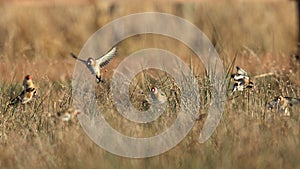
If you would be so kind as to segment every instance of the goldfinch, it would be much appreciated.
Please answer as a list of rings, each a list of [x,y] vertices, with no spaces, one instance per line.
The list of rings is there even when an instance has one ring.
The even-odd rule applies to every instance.
[[[19,103],[24,104],[32,100],[33,97],[38,97],[36,88],[35,87],[32,80],[30,75],[26,75],[24,78],[23,83],[23,90],[18,96],[13,99],[11,99],[9,105],[15,105]]]
[[[34,96],[36,96],[36,92],[35,88],[27,88],[27,89],[22,91],[21,94],[20,94],[16,97],[15,98],[10,100],[9,106],[19,104],[17,103],[25,104],[30,101],[31,101]]]
[[[114,47],[112,49],[105,54],[101,56],[97,59],[95,59],[91,57],[86,60],[81,59],[76,56],[75,54],[71,53],[71,56],[77,60],[78,60],[85,64],[89,70],[90,70],[92,74],[96,76],[97,83],[102,82],[104,81],[101,78],[100,70],[108,64],[112,58],[116,55],[117,49],[118,48]]]
[[[150,92],[150,96],[153,102],[159,103],[161,104],[166,102],[167,101],[167,97],[164,92],[163,92],[159,89],[156,87],[152,87]]]
[[[300,99],[296,98],[288,97],[278,96],[276,97],[272,100],[272,101],[267,104],[268,109],[274,109],[278,110],[278,112],[285,116],[290,116],[290,111],[289,113],[288,107],[291,106],[298,104],[300,104]]]

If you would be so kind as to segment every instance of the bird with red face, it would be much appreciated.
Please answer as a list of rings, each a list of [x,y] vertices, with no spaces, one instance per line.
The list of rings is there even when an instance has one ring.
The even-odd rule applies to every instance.
[[[35,88],[34,84],[30,75],[26,75],[24,78],[23,83],[23,89],[25,90],[29,88]]]
[[[24,78],[23,83],[23,90],[19,95],[12,99],[10,101],[8,105],[10,106],[12,105],[16,105],[20,103],[23,104],[25,104],[32,100],[34,97],[38,97],[36,87],[34,85],[30,75],[26,75]]]

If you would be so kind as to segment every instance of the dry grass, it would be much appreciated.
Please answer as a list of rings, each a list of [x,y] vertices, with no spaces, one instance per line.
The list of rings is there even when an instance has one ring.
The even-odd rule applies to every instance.
[[[294,1],[282,2],[234,2],[218,3],[206,2],[196,3],[192,2],[184,4],[169,2],[160,3],[146,2],[142,5],[127,7],[124,2],[113,3],[103,2],[63,5],[44,5],[36,6],[8,5],[4,3],[0,7],[2,15],[0,19],[0,78],[0,168],[201,168],[300,168],[299,155],[299,132],[300,126],[299,107],[293,107],[291,117],[280,117],[274,112],[266,110],[265,103],[277,95],[300,97],[300,79],[299,63],[289,55],[295,51],[296,41],[296,5]],[[256,87],[252,90],[236,94],[240,97],[226,100],[226,108],[217,129],[209,140],[202,144],[198,144],[198,138],[205,119],[198,121],[185,139],[173,149],[161,155],[144,159],[130,159],[116,156],[100,148],[88,138],[76,120],[64,123],[49,115],[72,106],[71,89],[71,79],[75,62],[69,55],[70,51],[78,53],[89,36],[102,26],[116,18],[124,15],[144,11],[155,11],[168,12],[186,18],[199,27],[215,44],[226,68],[230,67],[234,57],[237,56],[234,64],[239,65],[249,71],[250,76],[272,72],[276,75],[255,79]],[[117,56],[108,67],[104,78],[109,79],[117,66],[125,56],[137,50],[149,47],[154,47],[166,49],[182,57],[193,69],[196,75],[201,91],[201,109],[199,113],[204,113],[209,103],[208,97],[207,82],[202,64],[187,47],[172,39],[155,35],[140,35],[125,40],[118,44],[119,51]],[[109,100],[109,92],[99,92],[100,109],[105,110],[104,115],[111,125],[128,135],[139,137],[157,134],[172,123],[173,117],[166,115],[153,124],[137,125],[124,119],[117,114],[114,107]],[[21,80],[25,74],[31,74],[38,87],[41,98],[36,99],[25,107],[7,108],[6,105],[9,99],[21,91]],[[134,91],[135,82],[139,83],[141,90],[148,92],[146,82],[152,85],[159,83],[139,75],[130,90]],[[138,96],[134,94],[132,98],[138,109],[140,105]],[[109,89],[108,82],[99,86],[100,89]],[[195,60],[193,64],[189,64],[191,57]]]

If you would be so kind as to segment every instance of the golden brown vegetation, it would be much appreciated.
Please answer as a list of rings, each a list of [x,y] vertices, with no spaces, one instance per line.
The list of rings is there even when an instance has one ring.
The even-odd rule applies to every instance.
[[[299,155],[299,132],[300,126],[299,107],[292,107],[291,117],[279,117],[276,113],[266,109],[265,104],[277,95],[300,97],[300,79],[299,62],[290,55],[296,48],[297,33],[296,22],[296,5],[294,1],[280,2],[220,2],[182,3],[169,1],[160,3],[146,2],[137,6],[129,5],[124,2],[111,3],[107,2],[92,2],[87,3],[66,5],[62,4],[20,5],[3,3],[0,7],[1,11],[0,24],[0,74],[0,168],[188,168],[300,168]],[[129,159],[114,155],[100,148],[87,137],[77,120],[63,123],[51,115],[72,106],[71,86],[72,74],[75,62],[69,55],[70,52],[78,53],[88,37],[103,25],[119,17],[136,12],[152,11],[167,12],[183,17],[198,26],[209,38],[215,45],[227,69],[232,68],[231,64],[239,65],[248,71],[251,76],[272,72],[276,75],[255,79],[255,88],[239,94],[237,98],[227,100],[225,109],[220,123],[211,138],[203,144],[198,143],[199,134],[205,119],[198,121],[186,138],[179,145],[167,152],[158,156],[142,159]],[[129,54],[137,50],[149,47],[156,47],[166,49],[180,56],[188,63],[191,57],[195,58],[193,53],[178,41],[156,35],[139,35],[125,40],[118,44],[119,50],[117,57],[108,66],[105,78],[110,79],[113,70],[121,60]],[[161,126],[160,122],[144,125],[135,125],[123,119],[115,112],[108,92],[100,92],[101,110],[108,110],[104,113],[110,124],[127,134],[140,137],[155,134]],[[6,105],[9,99],[21,92],[21,80],[25,74],[31,74],[38,87],[38,92],[41,97],[24,106],[8,108]],[[209,92],[205,90],[207,85],[203,67],[200,60],[189,65],[194,69],[201,91],[201,107],[200,114],[206,111],[206,99]],[[99,86],[100,89],[109,89],[108,82]],[[166,123],[167,127],[175,118],[171,118]],[[147,91],[147,86],[140,85],[142,90]],[[136,129],[146,131],[139,133]],[[145,83],[145,79],[137,76]]]

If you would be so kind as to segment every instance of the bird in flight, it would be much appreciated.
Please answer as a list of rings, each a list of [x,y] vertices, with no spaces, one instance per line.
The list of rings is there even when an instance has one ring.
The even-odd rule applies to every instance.
[[[232,94],[236,91],[242,91],[247,88],[252,88],[254,85],[255,84],[251,81],[249,76],[246,71],[241,68],[238,65],[236,68],[236,74],[232,74],[231,77],[232,78],[234,82],[231,95]]]
[[[86,60],[81,59],[76,56],[75,54],[71,53],[71,56],[77,60],[78,60],[85,64],[88,69],[89,69],[92,74],[96,76],[97,83],[102,82],[103,82],[102,78],[101,77],[100,70],[108,64],[112,58],[116,55],[117,49],[118,48],[114,47],[105,54],[96,59],[95,59],[92,57],[90,57]]]
[[[267,108],[270,109],[274,109],[278,110],[279,113],[285,116],[290,116],[290,111],[289,113],[288,107],[291,106],[298,104],[300,104],[300,99],[298,98],[286,97],[280,96],[276,96],[278,97],[275,97],[272,101],[267,104]]]
[[[246,78],[249,78],[248,73],[243,69],[238,66],[236,66],[236,74],[232,74],[231,77],[235,80],[237,81],[238,80]]]

